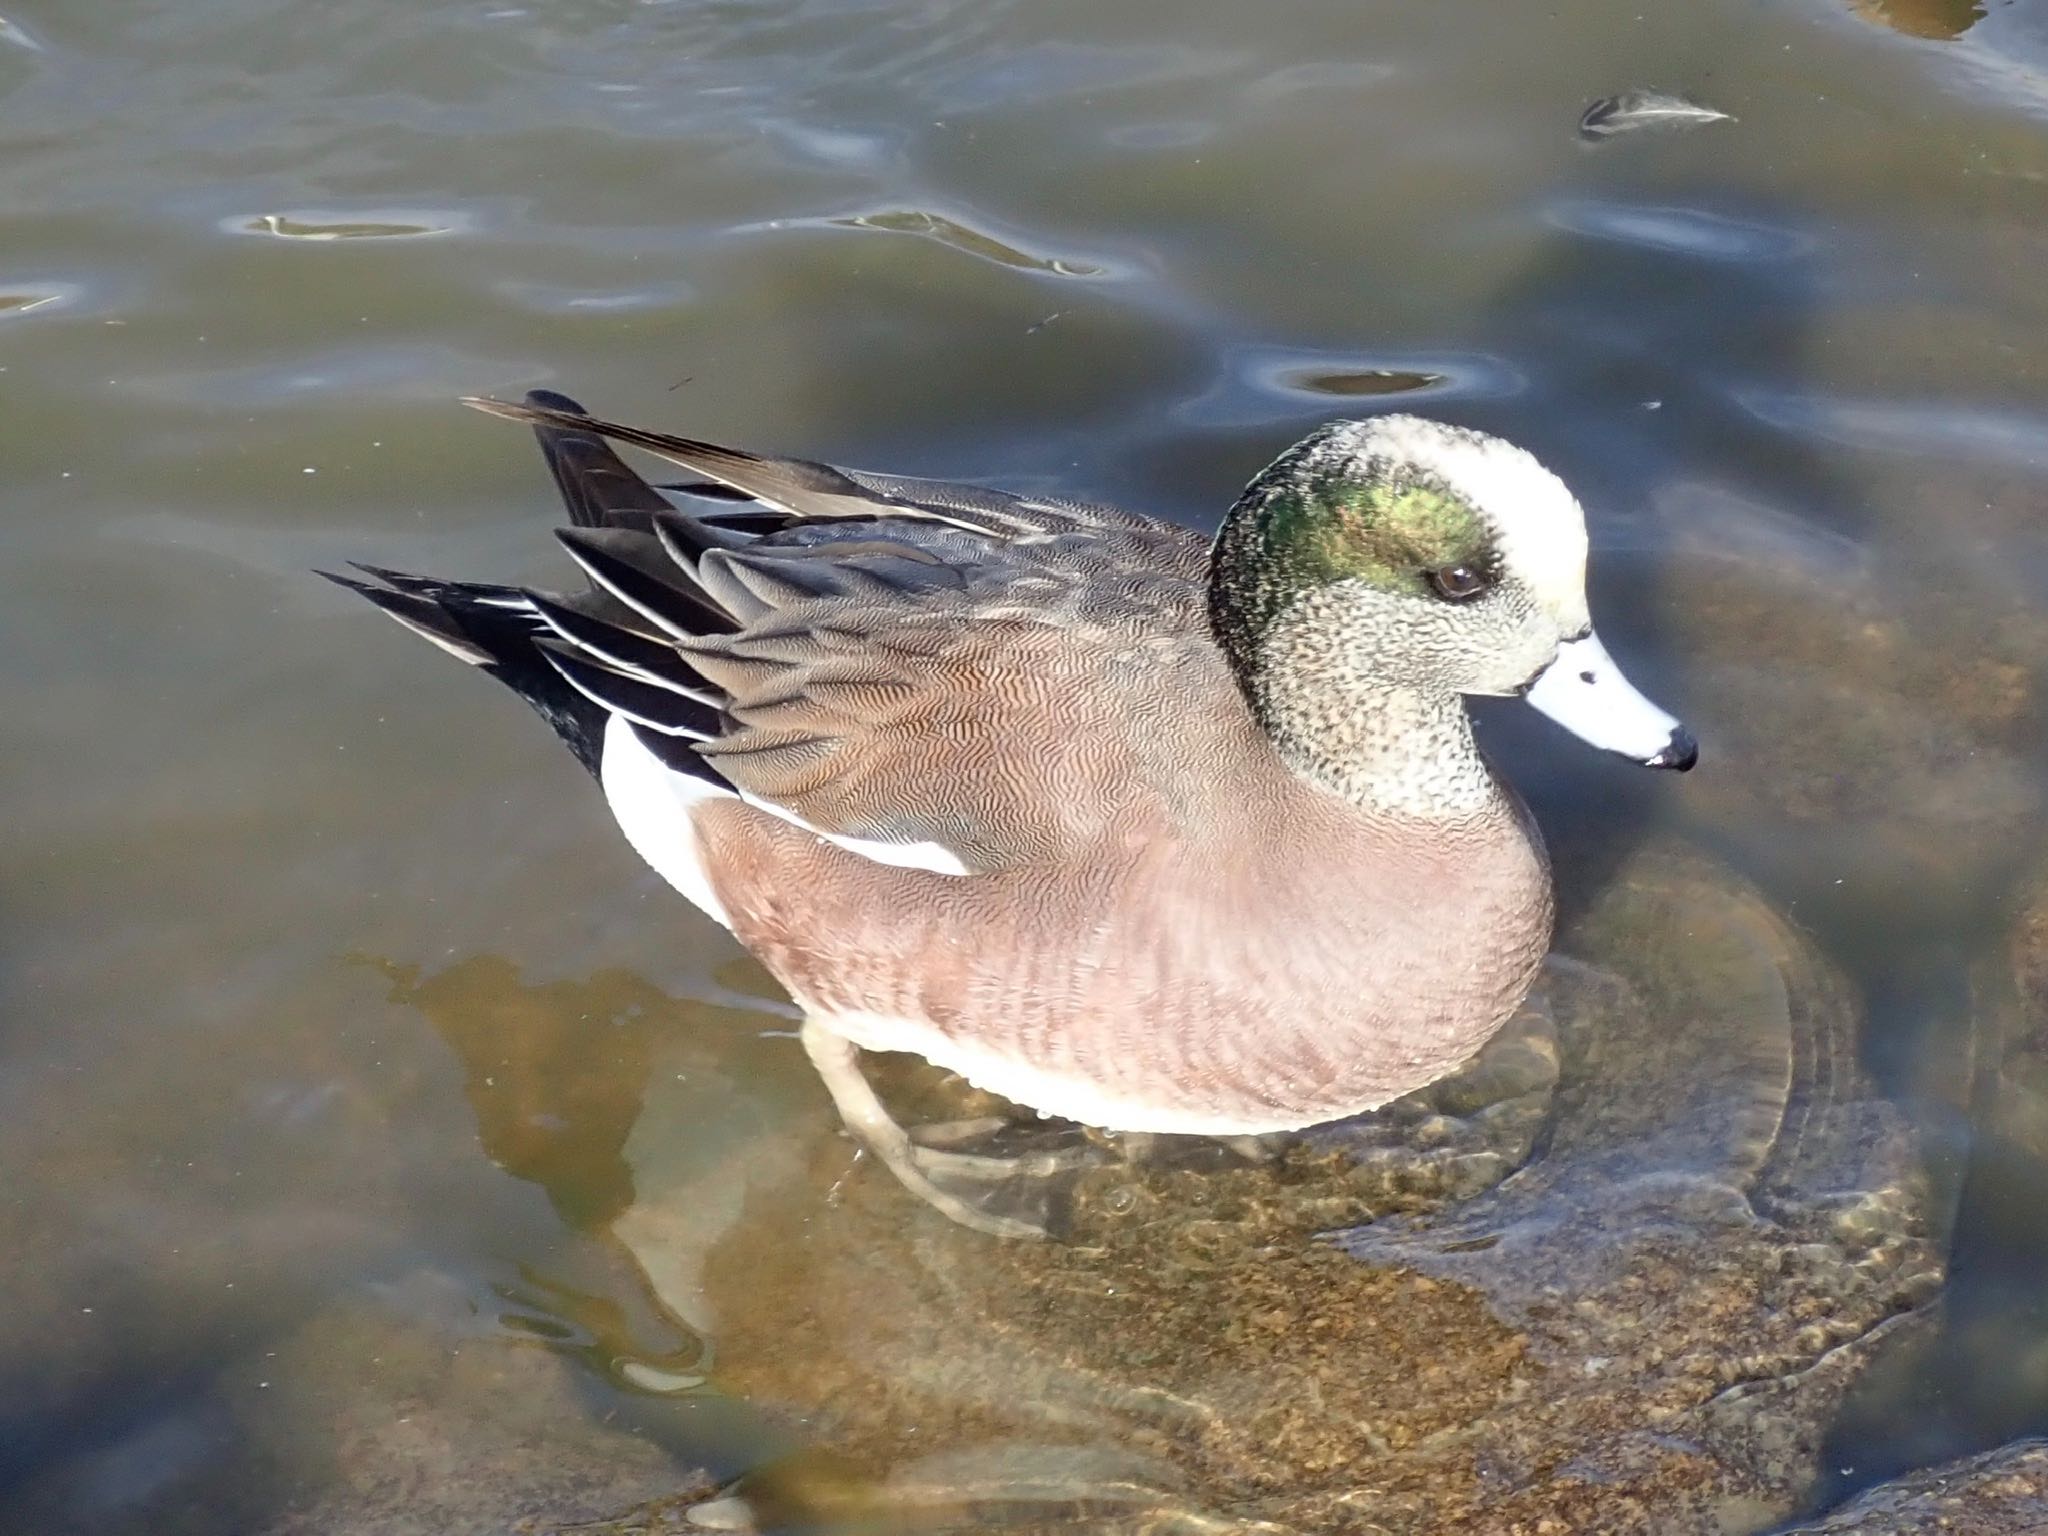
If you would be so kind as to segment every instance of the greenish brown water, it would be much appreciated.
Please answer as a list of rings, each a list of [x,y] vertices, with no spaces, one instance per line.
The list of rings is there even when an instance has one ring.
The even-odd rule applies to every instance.
[[[617,418],[874,467],[1094,495],[1211,524],[1249,473],[1318,419],[1393,403],[1501,432],[1534,449],[1582,493],[1594,524],[1594,610],[1631,674],[1698,728],[1707,760],[1686,782],[1633,775],[1509,710],[1482,723],[1551,835],[1569,908],[1653,829],[1705,846],[1758,884],[1848,970],[1872,1016],[1871,1065],[1918,1117],[1960,1211],[1952,1325],[1989,1370],[1901,1363],[1844,1419],[1833,1452],[1843,1486],[2048,1426],[2047,1324],[2037,1310],[2048,1210],[2031,1144],[1969,1112],[1969,1026],[2041,865],[2048,551],[2048,26],[2027,6],[1703,2],[1653,9],[1439,0],[1371,7],[783,0],[760,3],[30,0],[0,27],[0,617],[5,817],[0,865],[0,1526],[62,1532],[469,1528],[585,1518],[736,1474],[805,1442],[711,1385],[720,1319],[690,1307],[703,1259],[768,1190],[818,1175],[812,1139],[831,1114],[764,979],[630,856],[579,769],[517,705],[306,573],[351,558],[456,575],[538,581],[554,570],[549,491],[525,436],[455,408],[456,394],[554,386]],[[1646,84],[1697,96],[1737,121],[1587,146],[1573,129],[1592,98]],[[699,1173],[657,1210],[635,1197],[650,1141]]]

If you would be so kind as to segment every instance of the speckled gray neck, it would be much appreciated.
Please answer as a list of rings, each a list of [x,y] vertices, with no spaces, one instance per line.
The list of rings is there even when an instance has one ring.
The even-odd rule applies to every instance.
[[[1476,746],[1463,700],[1455,693],[1399,684],[1370,669],[1371,648],[1346,632],[1355,622],[1355,612],[1342,611],[1344,599],[1334,588],[1305,595],[1267,629],[1254,665],[1240,673],[1253,711],[1291,769],[1367,810],[1428,821],[1463,821],[1497,809],[1505,802],[1501,787]]]

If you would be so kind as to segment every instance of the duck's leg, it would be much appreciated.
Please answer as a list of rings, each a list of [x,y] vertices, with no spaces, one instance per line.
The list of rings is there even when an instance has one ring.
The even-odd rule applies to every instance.
[[[831,1095],[847,1128],[904,1186],[950,1218],[970,1228],[1003,1237],[1045,1238],[1045,1229],[1020,1219],[989,1214],[942,1188],[934,1179],[933,1174],[993,1183],[1016,1177],[1043,1177],[1086,1165],[1067,1153],[1038,1153],[1016,1158],[984,1157],[918,1146],[888,1112],[860,1069],[857,1047],[809,1016],[800,1029],[803,1045]]]

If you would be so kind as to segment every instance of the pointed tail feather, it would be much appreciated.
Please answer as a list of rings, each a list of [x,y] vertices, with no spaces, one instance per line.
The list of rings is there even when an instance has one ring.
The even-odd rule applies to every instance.
[[[688,745],[718,735],[724,698],[669,641],[736,629],[734,619],[654,535],[656,522],[687,523],[659,491],[619,458],[578,402],[552,391],[533,391],[521,407],[502,406],[495,412],[530,422],[573,526],[559,536],[594,584],[590,593],[561,597],[498,584],[448,581],[351,561],[360,575],[318,573],[363,597],[415,634],[505,683],[545,719],[588,770],[597,775],[608,723],[614,714],[633,722],[639,738],[658,741],[664,764],[723,786],[726,780]],[[749,542],[744,534],[707,531],[689,541],[698,548]],[[722,499],[746,494],[716,483],[688,489]],[[758,522],[764,509],[752,506],[714,517]],[[780,526],[787,515],[770,511],[765,517]]]
[[[541,715],[589,772],[596,776],[607,718],[605,708],[570,684],[537,649],[536,638],[554,633],[530,605],[516,609],[504,603],[505,588],[449,582],[389,573],[390,587],[322,570],[322,576],[366,598],[405,627],[453,655],[503,681]]]
[[[532,428],[575,527],[646,527],[648,514],[670,510],[670,503],[617,455],[601,435],[569,424],[578,418],[589,418],[581,403],[554,391],[534,390],[525,397],[525,405],[549,414],[532,418]]]

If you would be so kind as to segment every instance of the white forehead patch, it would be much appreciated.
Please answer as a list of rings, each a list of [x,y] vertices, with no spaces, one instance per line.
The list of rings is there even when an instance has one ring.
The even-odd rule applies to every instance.
[[[1588,541],[1583,511],[1565,484],[1524,449],[1492,436],[1412,416],[1390,415],[1361,421],[1355,446],[1370,453],[1406,462],[1438,478],[1469,503],[1494,527],[1506,566],[1552,612],[1564,634],[1575,634],[1590,622],[1584,593]]]

